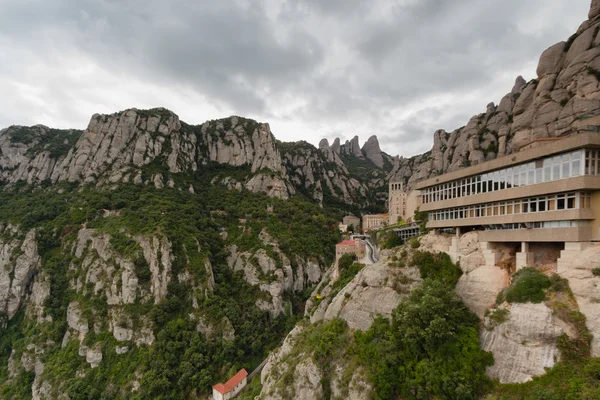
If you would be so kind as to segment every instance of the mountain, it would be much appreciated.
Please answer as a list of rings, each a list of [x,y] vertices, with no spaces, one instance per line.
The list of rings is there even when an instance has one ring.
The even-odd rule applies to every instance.
[[[383,212],[390,179],[413,182],[517,151],[545,137],[561,137],[598,122],[600,0],[592,2],[589,18],[569,40],[550,47],[541,55],[537,79],[527,82],[519,78],[509,94],[454,132],[436,131],[432,151],[410,158],[394,158],[382,151],[375,135],[359,147],[359,140],[311,143],[277,141],[267,124],[235,116],[190,126],[168,109],[128,110],[109,115],[94,115],[85,130],[58,130],[42,126],[14,126],[0,130],[0,397],[9,399],[206,398],[212,385],[225,380],[242,367],[251,370],[269,357],[259,385],[255,379],[250,394],[268,398],[365,398],[369,392],[381,397],[472,398],[490,391],[499,398],[563,398],[570,397],[598,398],[598,341],[591,336],[598,333],[593,259],[599,259],[593,247],[583,255],[575,275],[552,277],[546,302],[533,305],[498,297],[498,306],[485,315],[500,290],[518,291],[518,278],[508,288],[509,270],[481,268],[482,251],[473,237],[462,237],[460,247],[469,261],[456,266],[438,253],[451,238],[434,234],[392,250],[375,265],[348,264],[334,281],[334,245],[340,239],[336,223],[344,213]],[[546,372],[547,376],[523,385],[503,386],[491,382],[486,373],[502,382],[521,382]],[[530,272],[519,279],[546,284],[541,275]]]
[[[382,251],[378,263],[365,265],[340,260],[339,280],[332,279],[333,269],[328,270],[306,304],[305,317],[288,335],[280,348],[271,354],[262,372],[259,399],[370,398],[432,398],[497,399],[600,398],[600,384],[596,376],[600,366],[600,308],[593,289],[599,284],[598,245],[581,251],[572,267],[559,273],[553,273],[551,259],[557,259],[560,248],[539,243],[540,269],[528,268],[515,272],[510,262],[515,250],[510,244],[495,243],[503,261],[493,267],[485,267],[484,252],[474,231],[460,236],[431,232],[400,247]],[[588,18],[568,40],[554,45],[542,53],[537,70],[537,78],[527,82],[520,76],[498,105],[489,103],[484,113],[472,117],[466,125],[449,133],[444,130],[435,131],[433,149],[423,154],[398,160],[386,180],[402,180],[410,186],[419,181],[519,151],[540,139],[565,137],[583,129],[597,130],[600,118],[600,0],[593,0]],[[444,253],[457,238],[461,261],[456,267]],[[356,155],[356,140],[340,146],[337,140],[331,148]]]
[[[368,159],[313,146],[305,142],[286,143],[276,140],[267,124],[235,116],[194,126],[181,121],[173,112],[160,108],[149,110],[131,109],[109,115],[94,115],[85,130],[58,130],[39,125],[30,127],[14,126],[0,130],[0,393],[2,398],[176,398],[200,396],[240,367],[253,369],[284,337],[303,314],[304,303],[334,259],[333,248],[339,237],[337,222],[345,212],[380,211],[384,209],[387,188],[385,178],[392,168],[390,162],[381,168]]]
[[[41,126],[28,127],[14,126],[0,131],[0,182],[10,186],[22,183],[33,185],[69,182],[110,186],[118,183],[151,184],[158,188],[166,186],[181,187],[181,182],[176,182],[178,176],[190,176],[209,165],[224,165],[244,169],[246,173],[216,179],[229,188],[267,194],[271,197],[286,199],[301,191],[322,204],[326,198],[346,207],[382,209],[385,200],[385,177],[392,167],[391,161],[383,164],[381,154],[374,163],[365,159],[357,146],[359,157],[352,153],[344,153],[345,163],[340,157],[341,153],[325,148],[318,149],[306,142],[284,143],[277,141],[266,124],[236,116],[193,126],[179,120],[177,115],[166,109],[141,110],[131,109],[110,115],[94,115],[86,130],[56,130]]]

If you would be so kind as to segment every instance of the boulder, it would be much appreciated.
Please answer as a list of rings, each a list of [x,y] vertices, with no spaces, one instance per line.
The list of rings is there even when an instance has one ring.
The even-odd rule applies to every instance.
[[[554,74],[559,73],[562,67],[564,59],[565,53],[564,49],[565,49],[566,42],[562,41],[550,47],[544,51],[540,57],[537,69],[537,74],[540,78],[547,74]]]

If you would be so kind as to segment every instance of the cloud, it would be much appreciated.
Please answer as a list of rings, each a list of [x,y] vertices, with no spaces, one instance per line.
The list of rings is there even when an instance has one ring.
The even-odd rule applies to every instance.
[[[84,127],[93,112],[112,112],[131,107],[166,106],[190,123],[237,114],[268,122],[280,140],[307,140],[316,145],[323,136],[332,141],[336,135],[343,141],[359,135],[363,141],[377,133],[383,151],[407,156],[430,149],[434,129],[452,130],[466,123],[471,115],[484,111],[487,103],[501,100],[519,74],[533,79],[539,53],[557,41],[566,39],[587,16],[589,1],[545,0],[491,0],[484,2],[473,0],[238,0],[202,1],[180,0],[4,0],[0,7],[0,125],[41,123],[59,127]]]

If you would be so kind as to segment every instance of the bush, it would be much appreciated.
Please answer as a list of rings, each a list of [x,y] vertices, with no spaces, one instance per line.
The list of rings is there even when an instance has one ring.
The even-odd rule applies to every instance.
[[[418,266],[422,278],[439,280],[451,287],[454,287],[462,274],[462,270],[458,266],[451,262],[450,257],[445,253],[434,253],[418,251],[415,252],[411,261],[411,265]]]
[[[468,310],[452,289],[438,281],[428,280],[416,288],[393,312],[391,327],[388,321],[380,317],[375,320],[370,328],[364,333],[357,331],[355,335],[357,353],[368,372],[376,394],[375,398],[446,399],[477,399],[491,383],[485,373],[486,366],[493,364],[492,354],[481,351],[478,334],[478,318]]]
[[[416,249],[419,248],[420,244],[420,242],[417,238],[413,238],[412,240],[411,238],[410,244],[412,249]]]
[[[600,276],[600,268],[596,268],[592,269],[592,271],[593,275],[598,276]]]
[[[511,285],[506,292],[506,300],[510,303],[524,303],[529,302],[536,303],[540,303],[546,299],[545,289],[548,289],[551,285],[551,281],[547,276],[533,268],[529,267],[520,270],[513,276],[513,280]]]
[[[354,262],[357,258],[355,254],[344,254],[338,261],[338,266],[340,270],[346,269],[350,267]]]

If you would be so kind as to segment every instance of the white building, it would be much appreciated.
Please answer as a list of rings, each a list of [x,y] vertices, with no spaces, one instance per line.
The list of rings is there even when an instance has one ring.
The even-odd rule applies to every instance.
[[[245,369],[242,369],[224,384],[222,383],[213,386],[213,400],[227,400],[233,398],[246,386],[248,373]]]

